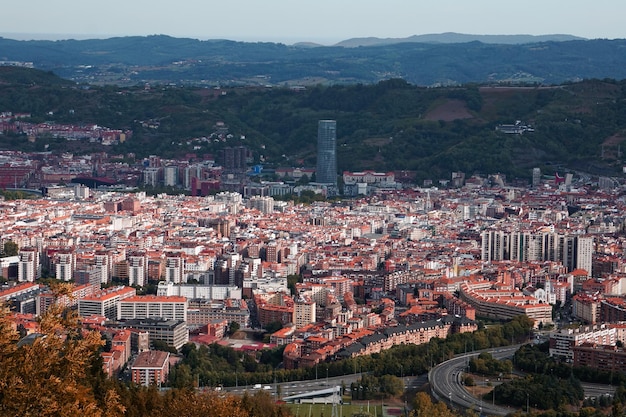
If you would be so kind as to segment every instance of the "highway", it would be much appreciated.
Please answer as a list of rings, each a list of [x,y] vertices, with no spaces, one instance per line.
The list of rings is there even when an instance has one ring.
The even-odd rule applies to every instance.
[[[583,389],[586,397],[599,397],[607,394],[612,396],[615,394],[616,386],[610,385],[599,384],[589,383],[580,383]]]
[[[444,362],[431,369],[428,376],[431,386],[433,395],[438,399],[448,402],[453,408],[467,409],[471,408],[477,411],[481,414],[484,413],[490,415],[503,416],[517,410],[508,407],[504,407],[479,400],[470,394],[461,383],[462,372],[467,366],[469,359],[474,356],[476,356],[481,352],[473,352],[468,354],[464,354]],[[519,344],[509,347],[495,348],[487,351],[491,353],[494,358],[499,359],[503,359],[512,356],[515,351],[519,348]]]
[[[464,354],[442,363],[433,368],[428,375],[433,394],[437,399],[445,401],[454,408],[465,409],[471,408],[482,414],[502,416],[516,411],[516,409],[495,405],[489,402],[485,402],[475,397],[461,384],[462,372],[466,369],[468,361],[472,357],[476,356],[481,352],[473,352],[468,354]],[[608,385],[585,383],[581,383],[585,393],[585,397],[597,397],[608,394],[613,395],[616,387]],[[512,356],[520,345],[491,349],[487,350],[495,359],[503,359]]]

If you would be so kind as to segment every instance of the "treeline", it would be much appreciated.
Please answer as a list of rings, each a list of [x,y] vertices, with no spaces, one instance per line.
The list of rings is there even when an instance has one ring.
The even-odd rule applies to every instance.
[[[626,373],[605,371],[587,367],[574,367],[569,364],[557,360],[549,355],[549,344],[546,342],[538,345],[534,344],[523,345],[515,354],[513,360],[516,368],[527,373],[556,375],[558,378],[566,379],[573,376],[585,382],[605,384],[620,385],[626,384]]]
[[[481,352],[478,357],[472,358],[469,362],[469,368],[470,372],[488,376],[510,374],[513,368],[511,360],[501,360],[495,359],[489,352]]]
[[[350,395],[352,400],[373,400],[387,398],[397,396],[404,392],[404,384],[403,380],[393,375],[387,375],[377,376],[365,374],[355,382],[350,384]]]
[[[387,375],[402,376],[423,374],[439,363],[461,353],[490,348],[509,345],[526,341],[533,327],[533,322],[526,316],[518,316],[509,322],[501,325],[493,325],[473,332],[454,334],[445,339],[436,338],[425,344],[419,345],[410,344],[395,346],[378,354],[325,362],[311,368],[285,369],[277,367],[282,360],[282,349],[266,350],[254,355],[214,344],[207,347],[196,348],[193,344],[185,345],[181,350],[183,358],[170,373],[170,384],[175,387],[212,386],[220,385],[230,386],[262,383],[283,382],[339,376],[363,372],[367,372],[376,377]]]
[[[573,416],[578,414],[568,412],[562,409],[567,405],[578,408],[582,405],[579,416],[596,416],[605,415],[606,410],[611,407],[614,416],[622,416],[626,399],[626,375],[620,372],[606,372],[584,367],[575,367],[557,360],[549,355],[549,347],[547,342],[542,344],[525,344],[515,354],[513,360],[517,369],[526,373],[525,377],[511,380],[498,385],[490,392],[484,395],[483,399],[505,405],[512,405],[516,407],[549,410],[538,415],[547,416]],[[580,381],[618,385],[612,399],[609,395],[598,398],[585,398]]]
[[[555,375],[531,374],[526,378],[520,379],[514,379],[510,381],[496,386],[490,395],[495,394],[495,399],[498,403],[520,407],[530,406],[546,410],[551,409],[557,409],[566,404],[578,406],[584,398],[584,392],[579,380],[573,377],[562,379]]]

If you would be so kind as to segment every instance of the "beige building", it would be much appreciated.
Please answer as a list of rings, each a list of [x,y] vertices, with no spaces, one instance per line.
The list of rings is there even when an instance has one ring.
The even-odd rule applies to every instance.
[[[316,302],[311,300],[309,297],[304,297],[296,300],[294,307],[293,323],[295,324],[297,329],[304,327],[312,323],[316,323]]]

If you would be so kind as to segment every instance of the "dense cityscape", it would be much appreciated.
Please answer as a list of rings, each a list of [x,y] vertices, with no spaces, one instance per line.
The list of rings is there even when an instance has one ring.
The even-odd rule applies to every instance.
[[[111,378],[125,378],[141,386],[167,386],[188,345],[231,347],[255,359],[265,350],[279,351],[281,370],[316,369],[334,362],[379,354],[398,345],[419,345],[479,330],[484,320],[495,323],[524,315],[531,320],[539,341],[549,341],[549,355],[566,365],[616,373],[626,372],[626,353],[622,348],[626,335],[626,286],[623,185],[620,179],[570,172],[565,175],[533,169],[529,184],[510,184],[502,174],[476,175],[454,172],[450,178],[413,185],[407,172],[346,172],[337,177],[336,120],[318,122],[317,167],[282,167],[272,170],[270,181],[245,146],[226,147],[216,156],[187,155],[185,160],[162,160],[157,154],[131,164],[129,155],[2,152],[0,169],[5,198],[0,204],[2,289],[0,299],[10,307],[9,320],[24,342],[33,343],[43,334],[41,318],[59,306],[75,311],[84,330],[95,331],[109,342],[99,351],[103,371]],[[120,141],[132,137],[132,133],[92,127],[71,129],[20,124],[21,115],[4,112],[3,130],[19,130],[32,141],[38,134],[59,135],[69,140]],[[287,402],[333,401],[337,393],[325,389],[284,395]],[[195,384],[222,390],[227,380],[197,380]],[[229,129],[220,123],[213,139],[225,138]],[[297,199],[304,194],[311,198],[305,205]],[[61,295],[58,283],[71,284]],[[500,130],[521,134],[505,124]]]

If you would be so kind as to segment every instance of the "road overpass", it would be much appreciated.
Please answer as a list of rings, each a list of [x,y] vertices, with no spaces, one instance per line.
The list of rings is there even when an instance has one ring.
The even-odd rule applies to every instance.
[[[462,373],[467,367],[469,360],[473,357],[477,356],[482,352],[474,352],[461,355],[444,362],[431,369],[428,376],[432,391],[432,395],[439,400],[445,401],[453,407],[463,409],[473,409],[479,412],[480,414],[484,413],[489,415],[504,416],[517,410],[512,408],[484,402],[467,391],[465,386],[461,384]],[[486,350],[496,359],[504,359],[513,355],[520,345],[513,345],[515,346],[497,348]]]
[[[517,409],[502,406],[488,402],[485,402],[471,394],[461,382],[463,373],[467,368],[470,359],[477,356],[482,352],[490,352],[495,359],[504,359],[512,356],[521,345],[508,346],[464,354],[444,362],[431,369],[428,375],[432,394],[435,398],[447,402],[452,408],[467,409],[473,409],[482,414],[501,416],[517,411]],[[613,396],[616,388],[610,385],[583,383],[582,386],[586,397],[597,397],[608,394]]]

